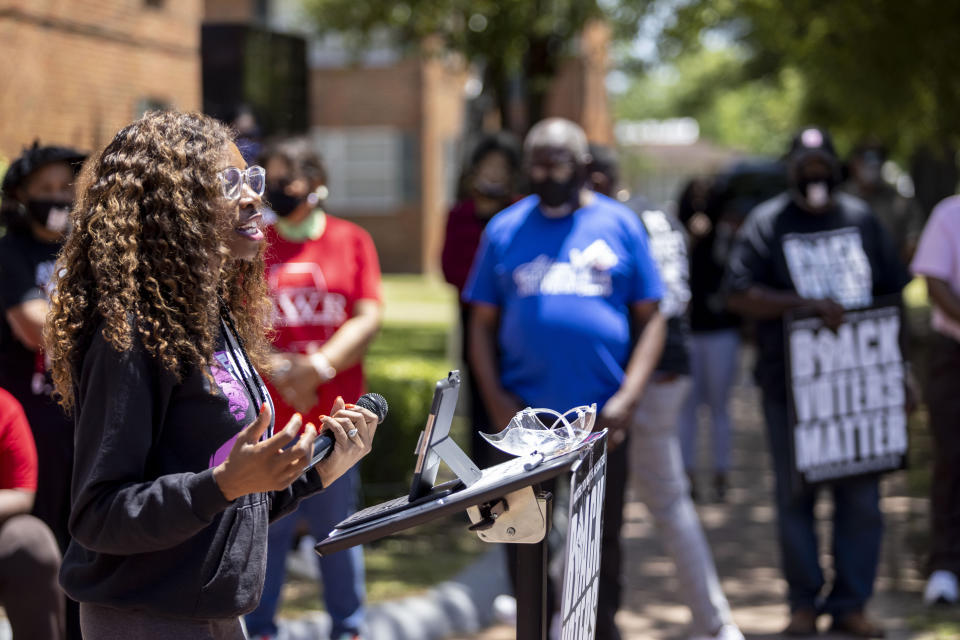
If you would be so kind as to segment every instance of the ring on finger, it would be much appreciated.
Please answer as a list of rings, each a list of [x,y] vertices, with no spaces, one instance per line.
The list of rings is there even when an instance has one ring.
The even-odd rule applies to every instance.
[[[356,437],[358,433],[358,429],[354,427],[355,428],[351,428],[347,433],[348,438],[352,438]]]

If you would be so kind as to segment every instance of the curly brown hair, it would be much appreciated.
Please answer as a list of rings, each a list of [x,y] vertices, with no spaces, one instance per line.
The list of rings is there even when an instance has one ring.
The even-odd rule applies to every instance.
[[[237,330],[255,367],[267,367],[271,307],[264,275],[263,247],[253,261],[231,260],[224,241],[235,223],[230,208],[224,206],[217,173],[234,135],[224,124],[202,114],[166,111],[149,113],[121,130],[95,159],[78,195],[72,215],[73,228],[59,256],[52,303],[45,330],[45,346],[52,362],[53,378],[60,404],[69,411],[74,405],[74,383],[87,345],[102,322],[105,339],[118,351],[130,350],[137,336],[148,353],[179,380],[188,368],[209,364],[219,331],[221,300],[236,320]]]

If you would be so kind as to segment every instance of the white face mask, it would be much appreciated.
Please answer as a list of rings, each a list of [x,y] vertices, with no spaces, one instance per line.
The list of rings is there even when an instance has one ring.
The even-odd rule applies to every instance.
[[[68,230],[69,223],[70,207],[55,207],[50,209],[46,224],[46,226],[49,230],[60,233],[64,233]]]
[[[825,181],[812,182],[807,184],[805,196],[808,204],[812,207],[818,209],[825,207],[829,202],[830,196],[829,187]]]

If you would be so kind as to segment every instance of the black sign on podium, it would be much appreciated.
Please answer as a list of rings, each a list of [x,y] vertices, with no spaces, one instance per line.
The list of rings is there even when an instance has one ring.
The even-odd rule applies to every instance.
[[[571,499],[571,512],[586,523],[591,501],[602,503],[605,471],[606,431],[592,434],[573,450],[550,457],[534,453],[479,471],[447,435],[449,430],[447,407],[450,397],[449,389],[459,387],[459,375],[453,371],[447,379],[438,383],[433,406],[417,450],[419,472],[432,466],[429,458],[435,455],[459,476],[456,480],[423,490],[423,475],[414,478],[419,487],[409,495],[364,509],[341,523],[314,547],[318,554],[325,555],[380,539],[423,524],[466,510],[473,524],[468,528],[486,542],[518,544],[517,624],[517,637],[526,640],[546,640],[548,627],[546,618],[547,552],[546,538],[552,521],[552,495],[540,490],[541,483],[572,472],[572,487],[582,486],[586,502]],[[596,602],[578,596],[569,602],[577,605],[575,619],[579,630],[595,628]],[[599,544],[601,522],[597,520],[594,526],[587,526],[591,544],[594,534]],[[580,567],[579,555],[567,558],[568,567]],[[565,638],[593,638],[580,632],[574,634],[564,633]]]

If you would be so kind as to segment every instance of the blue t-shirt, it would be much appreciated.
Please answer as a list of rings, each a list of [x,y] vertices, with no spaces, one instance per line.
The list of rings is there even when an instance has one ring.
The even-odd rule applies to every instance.
[[[647,235],[635,213],[610,198],[597,195],[590,204],[563,218],[546,218],[538,208],[539,197],[529,196],[496,215],[488,224],[463,295],[464,301],[494,305],[500,308],[499,353],[501,384],[529,405],[563,411],[576,406],[596,402],[600,408],[619,388],[632,349],[630,303],[661,298],[663,286],[648,248]]]

